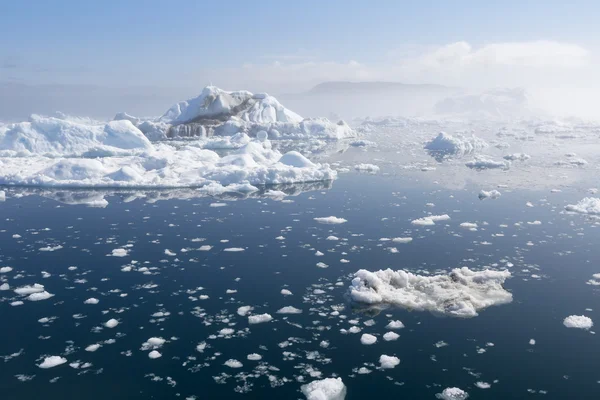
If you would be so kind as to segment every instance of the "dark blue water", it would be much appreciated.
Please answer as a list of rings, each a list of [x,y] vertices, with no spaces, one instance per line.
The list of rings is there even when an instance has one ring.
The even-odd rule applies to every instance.
[[[0,265],[14,268],[0,278],[10,284],[11,291],[0,291],[0,355],[23,353],[0,364],[1,399],[46,399],[247,398],[303,398],[299,386],[314,379],[308,372],[320,371],[320,378],[340,376],[348,388],[347,399],[382,398],[433,398],[446,387],[458,386],[473,398],[498,399],[514,398],[591,399],[600,397],[600,359],[598,339],[591,331],[564,328],[562,320],[573,313],[600,321],[598,289],[585,283],[600,269],[599,227],[581,216],[562,214],[564,204],[578,202],[584,195],[576,190],[559,193],[525,191],[507,192],[497,200],[478,200],[478,188],[447,190],[435,185],[394,177],[347,174],[330,187],[307,191],[282,202],[259,197],[233,201],[202,197],[155,201],[131,198],[131,193],[109,195],[106,208],[69,205],[39,195],[14,196],[19,191],[9,191],[7,201],[0,204]],[[413,271],[439,271],[464,266],[475,269],[500,267],[510,260],[512,276],[504,286],[513,293],[514,302],[482,310],[476,318],[460,319],[398,309],[367,315],[352,308],[345,297],[351,274],[360,269],[407,269]],[[43,301],[9,305],[20,298],[12,289],[36,282],[55,296]],[[255,314],[270,313],[275,320],[253,326],[236,313],[238,306],[253,305]],[[427,213],[451,215],[451,220],[428,227],[415,227],[409,222]],[[168,340],[159,350],[163,357],[151,360],[141,344],[153,336]],[[404,322],[398,341],[385,342],[380,337],[391,319]],[[396,355],[402,362],[392,370],[377,370],[379,355]],[[37,368],[44,356],[61,355],[69,362],[50,369]],[[341,225],[319,225],[312,218],[334,215],[349,220]],[[371,347],[360,344],[361,333],[373,333],[380,339]],[[355,318],[363,329],[360,334],[341,334]],[[413,236],[409,244],[391,244],[378,239]],[[298,315],[275,314],[284,305],[304,310]],[[231,337],[209,338],[228,326],[237,332]],[[480,228],[475,233],[459,227],[460,222],[477,222]],[[129,254],[124,257],[106,256],[129,243]],[[243,368],[233,369],[222,364],[229,359],[241,360]],[[121,322],[112,330],[101,325],[113,317]],[[353,372],[364,365],[373,371],[366,376]],[[473,385],[480,380],[491,384],[491,389],[480,389]],[[83,350],[93,343],[103,343],[96,352]],[[262,354],[262,361],[246,360],[250,353]],[[91,363],[90,368],[72,368],[69,363]],[[101,300],[97,305],[83,304],[90,296]],[[42,317],[58,317],[46,325],[37,321]],[[56,251],[40,251],[44,246],[64,246]],[[197,343],[209,344],[203,353],[196,351]],[[223,252],[232,246],[246,249],[241,252]],[[294,293],[286,298],[279,293],[284,287]],[[214,246],[210,251],[196,251],[202,245]],[[121,271],[135,259],[132,272]],[[158,311],[170,313],[166,317],[152,317]],[[324,262],[329,268],[317,268],[316,262]],[[442,340],[449,345],[439,348],[434,345]],[[28,375],[29,381],[18,380],[19,374]],[[344,240],[325,240],[331,234]],[[329,341],[329,348],[320,347],[321,341]],[[214,203],[227,203],[222,207],[209,207]],[[541,225],[526,224],[539,219]],[[386,250],[396,246],[398,254]],[[374,326],[363,324],[373,318]],[[165,248],[177,254],[165,255]]]

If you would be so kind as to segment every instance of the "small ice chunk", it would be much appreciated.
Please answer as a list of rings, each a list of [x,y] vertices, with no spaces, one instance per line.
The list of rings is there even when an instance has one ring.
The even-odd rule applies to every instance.
[[[49,356],[44,359],[42,363],[38,365],[39,368],[46,369],[55,367],[59,365],[61,365],[67,362],[67,359],[63,357],[57,356]]]
[[[379,359],[380,367],[384,369],[391,369],[400,364],[400,360],[398,357],[385,355],[381,355]]]
[[[568,328],[589,329],[593,327],[593,322],[591,318],[583,316],[572,315],[565,318],[563,322],[564,326]]]
[[[256,324],[268,322],[272,320],[273,319],[271,315],[267,313],[262,314],[254,315],[248,317],[248,323],[251,324]]]

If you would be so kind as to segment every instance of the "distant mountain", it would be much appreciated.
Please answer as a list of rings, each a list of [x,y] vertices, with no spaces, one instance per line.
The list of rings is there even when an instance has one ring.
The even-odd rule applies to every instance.
[[[309,94],[341,94],[350,93],[359,94],[383,92],[447,92],[456,91],[456,88],[435,84],[409,84],[397,82],[356,82],[334,81],[320,83],[308,91]]]

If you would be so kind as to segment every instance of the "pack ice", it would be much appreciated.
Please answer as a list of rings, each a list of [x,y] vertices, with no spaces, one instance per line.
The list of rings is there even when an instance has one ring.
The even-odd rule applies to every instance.
[[[325,181],[334,179],[337,173],[327,164],[316,164],[294,150],[283,154],[272,148],[269,136],[279,138],[284,133],[289,137],[312,137],[336,139],[354,134],[345,123],[333,124],[326,120],[304,120],[291,111],[286,109],[271,96],[246,92],[226,92],[214,87],[206,87],[198,98],[178,103],[157,120],[143,121],[124,113],[118,114],[118,119],[105,123],[88,119],[78,119],[59,114],[54,117],[32,116],[29,121],[0,126],[0,185],[66,187],[149,188],[201,187],[212,194],[227,192],[253,192],[261,185]],[[168,141],[152,142],[151,139],[163,139],[171,135],[177,135],[199,128],[207,135],[222,134],[233,150],[222,156],[192,140],[174,143]],[[154,126],[152,133],[148,130],[150,125]]]

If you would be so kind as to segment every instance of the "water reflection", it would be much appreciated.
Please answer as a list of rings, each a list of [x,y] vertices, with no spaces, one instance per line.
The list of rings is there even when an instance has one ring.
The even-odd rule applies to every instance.
[[[297,196],[305,192],[329,190],[332,186],[333,181],[320,181],[294,184],[274,185],[259,186],[257,191],[249,192],[232,192],[215,193],[203,188],[161,189],[146,190],[124,189],[62,189],[40,188],[19,188],[13,187],[5,189],[7,198],[15,197],[36,196],[51,199],[65,205],[84,205],[92,207],[106,207],[109,203],[109,198],[116,197],[123,202],[131,202],[135,200],[140,200],[151,203],[163,200],[170,200],[174,199],[185,200],[209,197],[219,200],[232,201],[238,200],[268,198],[275,200],[282,200],[291,196]]]

